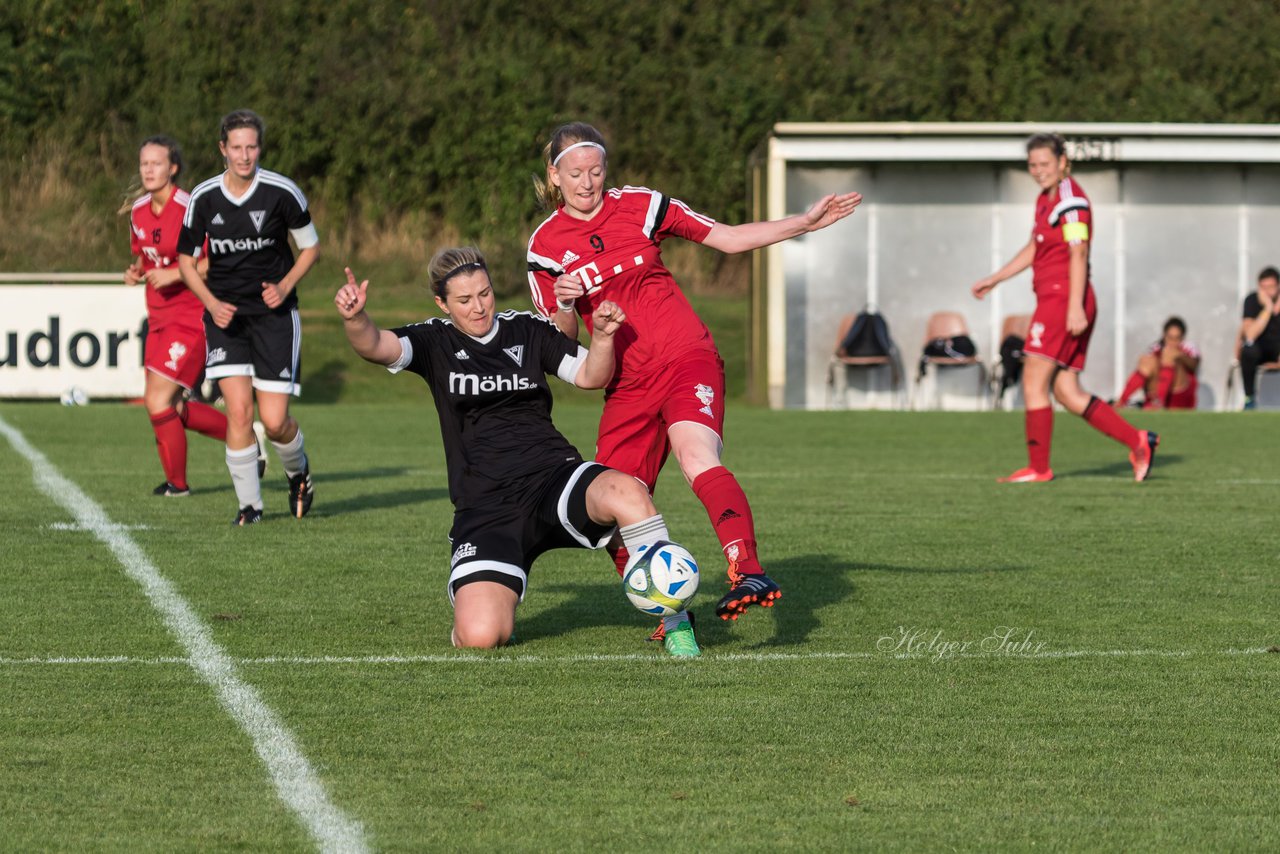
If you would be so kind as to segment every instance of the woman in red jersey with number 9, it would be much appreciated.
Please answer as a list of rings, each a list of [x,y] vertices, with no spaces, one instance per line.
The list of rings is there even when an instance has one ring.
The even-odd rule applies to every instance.
[[[528,248],[529,280],[535,307],[571,338],[577,338],[579,315],[591,331],[591,313],[605,298],[620,304],[629,322],[616,336],[615,352],[618,368],[607,390],[598,435],[596,461],[639,478],[651,491],[666,457],[673,452],[685,478],[706,509],[728,561],[730,592],[717,603],[717,615],[734,620],[751,605],[771,606],[781,594],[778,585],[765,575],[756,555],[756,534],[748,500],[733,474],[721,464],[724,417],[724,366],[708,329],[698,317],[660,257],[660,241],[675,235],[729,253],[745,252],[829,226],[852,213],[862,198],[858,193],[824,196],[804,212],[780,220],[731,226],[720,223],[655,190],[629,186],[606,190],[607,163],[605,139],[595,128],[582,122],[558,127],[545,148],[546,180],[537,184],[541,203],[553,213],[533,232]],[[620,573],[626,562],[625,549],[613,550]],[[666,618],[671,626],[682,617]]]
[[[168,136],[158,135],[145,139],[139,149],[140,194],[121,213],[129,212],[132,262],[123,275],[127,285],[145,285],[149,330],[145,344],[145,400],[166,480],[152,491],[157,496],[182,497],[190,494],[187,478],[187,430],[192,430],[224,443],[227,423],[224,413],[197,401],[183,399],[183,390],[192,391],[203,371],[206,345],[202,319],[204,308],[198,296],[187,287],[179,271],[177,245],[190,196],[176,185],[184,164],[178,143]],[[200,260],[199,271],[202,276],[207,268],[207,259]]]
[[[1005,280],[1032,266],[1036,305],[1024,350],[1027,356],[1022,379],[1026,405],[1025,428],[1029,465],[999,480],[1008,483],[1035,483],[1053,480],[1050,453],[1053,425],[1052,394],[1070,413],[1081,416],[1096,430],[1127,446],[1136,482],[1147,479],[1159,439],[1157,433],[1135,429],[1105,402],[1083,390],[1079,381],[1096,318],[1096,299],[1090,279],[1089,252],[1092,230],[1090,202],[1071,174],[1064,139],[1056,134],[1035,134],[1026,143],[1028,171],[1041,189],[1036,206],[1031,239],[1002,269],[972,285],[972,294],[979,300]]]

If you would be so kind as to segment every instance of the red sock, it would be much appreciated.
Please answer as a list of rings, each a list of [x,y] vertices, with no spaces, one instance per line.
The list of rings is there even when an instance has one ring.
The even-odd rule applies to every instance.
[[[149,417],[156,436],[157,448],[167,482],[180,489],[187,489],[186,470],[187,446],[186,435],[176,409],[168,408],[160,413]]]
[[[1145,386],[1146,382],[1146,377],[1136,370],[1128,379],[1124,388],[1116,402],[1120,405],[1125,405],[1132,395]]]
[[[629,550],[624,546],[613,547],[607,545],[606,549],[610,555],[614,562],[617,573],[620,577],[624,575],[625,570],[629,557]]]
[[[1109,405],[1094,396],[1082,415],[1090,426],[1133,450],[1137,450],[1141,442],[1141,433],[1124,419]]]
[[[209,405],[194,401],[187,401],[180,417],[185,428],[222,442],[226,441],[227,420],[224,414]]]
[[[692,488],[696,496],[704,505],[727,558],[737,564],[738,571],[745,574],[762,574],[763,570],[756,559],[756,540],[752,513],[745,494],[733,475],[723,465],[702,473],[693,481]]]
[[[1029,467],[1036,472],[1046,472],[1050,470],[1050,459],[1054,417],[1052,406],[1036,409],[1027,409],[1025,415],[1025,432],[1029,463]]]

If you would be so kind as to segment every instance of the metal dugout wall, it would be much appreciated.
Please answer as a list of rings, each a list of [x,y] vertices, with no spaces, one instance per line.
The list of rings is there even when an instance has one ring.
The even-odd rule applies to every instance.
[[[1253,290],[1259,269],[1280,263],[1280,128],[1268,125],[1227,125],[1031,123],[967,124],[910,123],[776,124],[752,166],[752,208],[756,218],[776,218],[799,212],[824,193],[857,188],[865,199],[853,217],[831,228],[761,250],[753,264],[750,389],[773,408],[821,409],[827,407],[827,368],[841,317],[870,305],[884,313],[909,374],[922,346],[925,321],[935,310],[961,311],[985,361],[998,355],[1000,324],[1004,316],[1033,310],[1029,271],[1002,284],[985,302],[970,297],[970,284],[1003,265],[1028,240],[1037,189],[1026,173],[1024,141],[1032,133],[1051,130],[1067,137],[1075,175],[1092,199],[1095,223],[1091,259],[1100,312],[1082,382],[1102,397],[1114,396],[1169,314],[1182,316],[1202,354],[1200,409],[1221,408],[1244,296]]]

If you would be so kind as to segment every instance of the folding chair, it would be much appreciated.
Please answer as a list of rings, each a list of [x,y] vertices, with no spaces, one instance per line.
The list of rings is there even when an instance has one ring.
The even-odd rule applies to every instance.
[[[888,353],[880,352],[884,346],[858,347],[851,351],[847,340],[859,315],[850,314],[843,317],[838,328],[835,349],[828,366],[829,407],[836,409],[902,409],[901,368],[896,350],[891,339],[887,341]],[[882,328],[887,339],[887,326],[881,317]],[[871,316],[875,312],[862,312]]]
[[[945,355],[925,353],[922,357],[922,369],[913,385],[912,410],[935,409],[966,411],[979,411],[985,408],[987,393],[987,370],[977,355],[965,355],[952,352]],[[967,324],[963,316],[959,312],[944,311],[935,313],[928,318],[923,344],[927,347],[931,341],[942,339],[969,338]]]

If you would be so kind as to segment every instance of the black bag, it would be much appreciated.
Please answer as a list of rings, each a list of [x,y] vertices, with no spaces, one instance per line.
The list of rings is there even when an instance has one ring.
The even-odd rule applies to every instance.
[[[923,356],[928,358],[968,359],[976,356],[976,346],[970,337],[965,334],[953,337],[932,339],[924,347]]]
[[[1014,335],[1008,335],[1000,345],[1000,357],[1002,369],[1000,392],[1002,395],[1005,390],[1018,384],[1023,369],[1024,355],[1023,349],[1025,342],[1022,337]]]
[[[864,309],[855,318],[850,328],[837,348],[837,355],[843,357],[891,357],[894,347],[886,322],[880,313]]]
[[[969,359],[976,356],[976,346],[970,337],[965,335],[951,337],[935,338],[925,344],[920,362],[920,376],[924,376],[927,364],[932,359]]]

